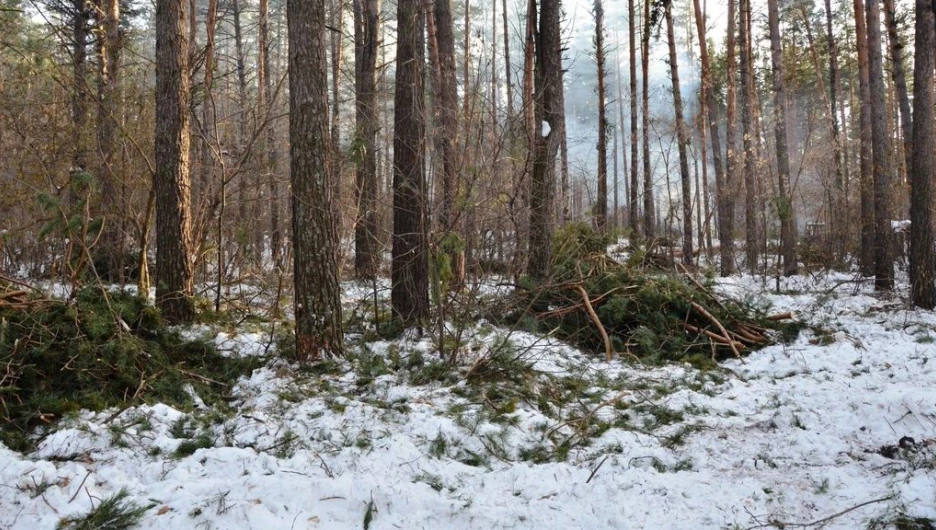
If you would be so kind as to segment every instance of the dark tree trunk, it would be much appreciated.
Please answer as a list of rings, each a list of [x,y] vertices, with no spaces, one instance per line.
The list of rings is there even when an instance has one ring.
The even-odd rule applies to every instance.
[[[682,246],[683,262],[687,264],[693,264],[693,234],[691,177],[688,164],[687,147],[689,140],[683,115],[683,104],[681,95],[672,10],[672,0],[666,0],[664,13],[666,21],[669,50],[670,70],[672,84],[675,119],[682,193],[682,200],[683,242]]]
[[[340,356],[343,351],[342,314],[338,276],[338,235],[332,208],[333,198],[329,172],[330,146],[328,123],[325,0],[287,0],[287,22],[288,26],[290,110],[289,120],[292,197],[292,235],[293,243],[296,337],[296,350],[299,360],[312,360],[327,356]]]
[[[829,94],[830,116],[833,141],[833,168],[835,177],[833,195],[833,206],[836,212],[847,212],[844,185],[843,166],[845,162],[843,158],[843,138],[840,131],[838,108],[838,89],[841,83],[838,65],[838,56],[837,46],[833,30],[833,14],[830,0],[825,0],[826,32],[829,60]],[[849,223],[846,215],[832,215],[831,219],[833,227],[831,226],[835,249],[836,259],[841,259],[845,253]]]
[[[628,0],[628,14],[629,76],[630,112],[630,178],[629,201],[629,215],[632,238],[639,238],[641,233],[640,228],[639,201],[638,152],[639,148],[638,133],[638,110],[637,73],[636,42],[637,37],[635,16],[636,18],[635,0]]]
[[[259,0],[259,48],[258,83],[259,87],[258,98],[258,105],[261,115],[267,119],[265,143],[267,183],[269,194],[270,237],[271,257],[272,264],[275,270],[281,269],[283,264],[282,249],[282,239],[280,221],[279,186],[278,182],[279,172],[279,157],[276,145],[276,129],[272,121],[274,102],[272,98],[273,78],[272,65],[270,59],[270,51],[271,43],[269,33],[269,0]]]
[[[643,164],[643,209],[644,219],[643,224],[644,236],[648,241],[654,238],[654,207],[653,184],[651,170],[649,130],[650,132],[649,81],[649,56],[651,25],[650,14],[650,0],[644,0],[644,11],[641,54],[642,58],[642,144]]]
[[[457,218],[456,203],[459,191],[457,168],[456,140],[458,135],[457,94],[457,85],[453,19],[450,0],[433,0],[436,37],[439,56],[439,66],[438,73],[439,85],[436,97],[439,114],[439,127],[436,145],[442,148],[440,154],[442,159],[441,174],[443,193],[443,201],[440,216],[440,225],[445,232],[455,230]]]
[[[123,200],[118,195],[117,174],[114,167],[118,147],[116,132],[122,121],[119,85],[121,38],[119,29],[120,15],[119,0],[105,0],[102,6],[103,23],[100,38],[100,102],[97,115],[98,148],[100,153],[101,204],[106,218],[101,239],[102,255],[106,264],[106,275],[110,281],[124,281],[123,272],[123,241],[119,218],[116,214],[123,206]],[[107,212],[114,212],[113,216]]]
[[[91,17],[90,11],[86,0],[73,0],[72,5],[72,60],[74,88],[71,97],[71,106],[73,133],[73,168],[79,170],[88,170],[87,147],[84,137],[87,124],[87,102],[88,98],[87,89],[87,50],[89,35],[88,25]]]
[[[903,50],[904,46],[899,34],[894,0],[884,0],[885,22],[887,27],[889,48],[891,63],[891,73],[897,95],[900,112],[900,125],[903,138],[902,153],[901,158],[905,171],[909,171],[912,154],[912,114],[905,72]]]
[[[356,174],[356,184],[358,203],[357,222],[355,232],[355,272],[357,277],[371,279],[378,274],[379,256],[377,196],[378,192],[377,157],[377,139],[378,129],[376,79],[376,67],[379,39],[378,29],[379,17],[379,0],[354,0],[355,34],[355,69],[357,142],[359,151],[355,157],[358,163]]]
[[[736,123],[736,84],[737,80],[736,57],[736,0],[728,0],[727,46],[726,55],[727,85],[726,108],[726,170],[722,185],[718,190],[717,200],[718,204],[717,208],[719,220],[718,229],[721,253],[720,273],[724,278],[734,273],[735,250],[734,245],[735,196],[737,181],[737,168],[738,156],[735,139]]]
[[[748,271],[753,274],[756,269],[759,243],[757,213],[757,189],[755,177],[756,152],[755,139],[757,135],[754,119],[755,96],[754,91],[752,55],[750,33],[750,0],[740,0],[739,39],[741,43],[740,70],[742,129],[742,138],[744,154],[745,216],[746,239],[745,250]]]
[[[553,208],[555,189],[555,160],[562,132],[562,73],[560,24],[561,0],[541,0],[541,5],[535,52],[534,142],[533,167],[530,189],[529,259],[526,272],[534,279],[543,280],[549,276],[553,230]],[[544,122],[549,128],[548,133],[543,127]]]
[[[189,323],[194,317],[192,271],[189,160],[189,76],[188,53],[185,30],[187,22],[186,10],[182,0],[158,0],[156,6],[156,86],[155,173],[154,182],[156,202],[156,305],[170,323]]]
[[[873,159],[872,155],[871,94],[870,84],[867,31],[864,8],[862,0],[853,0],[856,31],[857,52],[859,72],[860,126],[860,170],[861,232],[861,239],[859,265],[863,274],[870,275],[874,273],[874,229],[874,189],[872,177]]]
[[[344,12],[345,0],[333,0],[332,5],[330,40],[331,70],[331,130],[330,135],[332,147],[331,170],[331,184],[334,189],[335,198],[340,196],[343,158],[341,148],[340,86],[341,68],[343,56],[342,49]],[[336,215],[338,218],[340,227],[340,216],[336,210]]]
[[[716,196],[721,195],[721,191],[724,186],[724,168],[720,135],[718,125],[719,117],[717,100],[713,83],[706,38],[705,21],[705,14],[701,9],[699,0],[693,0],[700,51],[700,58],[702,69],[702,116],[706,123],[700,124],[700,128],[708,127],[712,149],[712,163],[715,173]],[[703,226],[698,227],[711,239],[711,231],[708,224],[709,214],[707,169],[707,159],[703,156],[703,186],[699,193],[702,195],[706,221]],[[711,244],[707,252],[711,255]],[[703,144],[703,155],[706,147]]]
[[[597,153],[598,157],[597,192],[595,211],[596,226],[600,232],[607,232],[608,182],[607,153],[607,132],[608,128],[606,112],[605,93],[605,61],[603,17],[603,11],[601,0],[594,0],[594,14],[596,27],[594,41],[596,57],[597,75],[598,115],[598,134]]]
[[[429,311],[428,288],[428,254],[424,147],[425,137],[424,76],[424,19],[420,0],[399,0],[398,5],[398,33],[394,123],[393,202],[392,285],[391,299],[395,317],[408,327],[421,326],[428,322]]]
[[[880,290],[891,290],[893,286],[893,254],[890,242],[892,231],[890,224],[891,218],[893,178],[889,161],[891,144],[886,121],[886,109],[884,104],[871,104],[872,154],[873,163],[872,168],[874,191],[874,257],[875,289]],[[872,94],[885,94],[879,0],[867,0],[866,12],[868,37],[869,88]]]
[[[783,274],[789,277],[798,273],[798,263],[796,249],[796,227],[794,211],[790,190],[790,168],[786,121],[786,101],[782,51],[779,22],[778,0],[768,0],[768,13],[771,48],[772,73],[774,102],[775,149],[778,173],[778,189],[777,208],[781,226],[781,253],[783,260]]]
[[[235,58],[237,74],[237,94],[238,106],[236,154],[237,159],[243,160],[248,141],[247,137],[248,133],[247,128],[248,116],[246,60],[244,47],[242,25],[242,9],[241,0],[232,0],[231,6],[234,30]],[[238,235],[241,263],[245,265],[253,265],[258,262],[257,257],[261,250],[254,247],[251,243],[252,230],[255,228],[250,207],[249,186],[250,171],[241,171],[237,177],[238,223]]]
[[[936,304],[936,290],[934,286],[934,268],[936,264],[934,253],[933,200],[933,181],[936,176],[934,157],[936,150],[936,131],[934,127],[934,85],[932,76],[936,61],[936,0],[916,0],[914,84],[913,144],[910,174],[912,179],[911,208],[911,238],[910,245],[911,299],[916,306],[926,309],[933,309]]]

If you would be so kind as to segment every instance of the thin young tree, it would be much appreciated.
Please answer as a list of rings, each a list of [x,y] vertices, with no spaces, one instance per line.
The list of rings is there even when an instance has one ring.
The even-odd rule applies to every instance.
[[[395,317],[406,327],[420,327],[426,323],[429,315],[428,282],[428,244],[426,210],[425,156],[424,64],[425,60],[424,19],[421,0],[398,0],[398,36],[396,60],[395,99],[393,154],[393,226],[391,278],[392,282],[391,301]]]
[[[838,65],[838,50],[833,28],[833,16],[831,0],[825,0],[826,33],[829,61],[829,97],[831,128],[833,137],[834,207],[836,211],[846,211],[845,180],[843,150],[843,140],[839,121],[838,96],[838,89],[841,84],[840,73]],[[840,259],[845,253],[848,223],[846,216],[831,216],[833,237],[835,244],[836,259]]]
[[[121,111],[119,85],[120,79],[121,36],[120,31],[120,2],[116,0],[104,0],[102,4],[102,30],[99,38],[99,85],[100,101],[97,114],[97,136],[100,161],[99,177],[101,181],[102,203],[108,205],[107,211],[120,211],[113,205],[122,204],[122,198],[118,197],[117,173],[114,166],[117,161],[118,148],[116,131],[121,124]],[[102,254],[106,264],[106,273],[111,281],[123,281],[124,252],[120,222],[117,215],[105,215],[106,219],[101,238]]]
[[[192,266],[189,155],[189,71],[186,26],[188,19],[183,0],[157,0],[155,13],[156,35],[156,74],[155,172],[154,179],[156,210],[156,303],[166,320],[173,323],[189,323],[194,317]]]
[[[330,185],[330,141],[328,123],[325,0],[287,0],[287,25],[289,49],[289,96],[290,178],[292,186],[292,229],[294,272],[294,294],[296,333],[296,353],[299,360],[313,360],[328,356],[340,356],[343,351],[342,314],[338,276],[338,236],[332,211],[333,191]]]
[[[638,152],[639,148],[638,133],[638,105],[636,41],[637,41],[635,0],[628,0],[628,21],[629,73],[630,117],[630,177],[629,200],[629,215],[632,237],[639,238],[640,234],[639,218],[639,209]],[[622,124],[622,134],[624,133]]]
[[[890,166],[891,144],[887,126],[886,109],[884,104],[870,104],[870,110],[872,135],[872,169],[874,192],[874,261],[875,289],[880,290],[891,290],[893,286],[893,254],[891,242],[892,232],[891,228],[892,188],[893,177]],[[880,0],[867,0],[866,16],[868,45],[869,87],[872,94],[885,95],[880,9]]]
[[[605,62],[604,28],[603,23],[604,14],[601,0],[595,0],[594,5],[595,31],[594,42],[597,73],[598,119],[598,132],[597,153],[598,157],[597,176],[597,193],[595,209],[595,219],[598,230],[604,233],[607,229],[608,185],[607,150],[607,138],[608,126],[606,113],[607,113],[605,98],[605,79],[606,75]]]
[[[796,249],[795,216],[790,190],[790,167],[787,135],[786,96],[780,28],[778,0],[768,0],[768,21],[771,45],[772,83],[774,115],[775,150],[778,174],[778,194],[776,206],[781,225],[780,243],[783,262],[783,274],[787,276],[795,275],[798,271],[798,265]]]
[[[912,179],[911,210],[911,238],[910,245],[911,299],[916,306],[926,309],[933,309],[936,304],[936,289],[934,285],[934,268],[936,264],[934,253],[933,201],[934,197],[933,181],[936,176],[934,157],[936,150],[936,128],[934,124],[934,84],[932,75],[936,64],[936,2],[929,0],[917,0],[916,4],[913,121],[912,152],[910,174]]]
[[[688,160],[687,146],[689,141],[688,134],[683,114],[683,103],[680,89],[680,85],[673,18],[672,13],[672,0],[664,0],[664,13],[668,40],[670,71],[672,86],[680,174],[682,193],[682,214],[683,234],[682,253],[683,263],[692,264],[694,260],[693,254],[692,188]]]
[[[377,196],[378,192],[377,153],[377,136],[379,127],[377,111],[376,65],[379,41],[379,0],[354,0],[355,47],[356,139],[357,152],[354,158],[357,162],[356,175],[356,188],[358,208],[355,231],[355,273],[358,278],[373,279],[378,272],[379,256]]]

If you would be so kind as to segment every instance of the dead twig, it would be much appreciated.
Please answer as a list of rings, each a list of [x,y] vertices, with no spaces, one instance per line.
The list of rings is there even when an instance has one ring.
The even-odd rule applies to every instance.
[[[690,302],[691,306],[698,312],[711,321],[721,332],[728,345],[730,346],[736,358],[741,359],[741,356],[735,342],[731,340],[730,335],[719,320],[714,317],[713,315],[700,305],[695,302]]]

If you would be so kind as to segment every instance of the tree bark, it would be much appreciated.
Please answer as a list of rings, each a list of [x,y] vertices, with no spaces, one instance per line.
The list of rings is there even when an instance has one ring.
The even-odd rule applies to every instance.
[[[287,0],[287,23],[288,27],[290,110],[289,121],[292,197],[292,235],[293,243],[296,337],[296,350],[299,360],[314,360],[326,356],[340,356],[343,351],[342,314],[338,276],[338,235],[332,208],[333,197],[330,182],[330,148],[327,99],[328,85],[326,54],[325,0]]]
[[[271,262],[276,271],[282,268],[282,239],[280,221],[279,186],[278,182],[279,172],[279,157],[276,145],[276,129],[270,121],[272,119],[274,102],[272,98],[273,78],[272,65],[270,59],[269,12],[269,0],[259,0],[259,52],[258,75],[258,106],[261,116],[265,116],[267,121],[265,142],[267,183],[269,195],[269,201]]]
[[[639,201],[638,152],[639,148],[638,131],[638,106],[636,41],[637,37],[635,16],[636,18],[635,0],[628,0],[628,9],[629,83],[630,105],[630,176],[629,199],[629,215],[632,238],[639,238],[641,233],[640,228]]]
[[[159,0],[156,4],[156,86],[155,172],[154,181],[156,201],[156,304],[167,321],[173,323],[189,323],[194,317],[192,271],[189,160],[189,65],[185,30],[187,22],[186,9],[182,0]]]
[[[731,276],[734,272],[735,251],[734,246],[735,191],[736,184],[738,156],[735,137],[736,125],[736,84],[737,80],[736,57],[736,0],[729,0],[728,9],[726,63],[727,79],[726,112],[726,170],[722,185],[717,194],[718,205],[717,209],[719,218],[718,229],[721,253],[720,272],[723,277]]]
[[[644,11],[641,55],[642,59],[642,116],[643,188],[643,210],[644,218],[643,222],[644,236],[648,241],[654,238],[654,207],[653,184],[651,170],[649,133],[650,129],[649,84],[649,56],[651,25],[650,14],[650,0],[644,0]]]
[[[862,274],[869,275],[874,274],[874,235],[875,229],[874,214],[874,189],[872,175],[873,160],[872,155],[871,95],[869,67],[867,30],[863,0],[853,0],[853,4],[856,28],[856,38],[859,75],[860,125],[860,169],[861,237],[859,264]]]
[[[683,115],[683,104],[681,95],[672,10],[672,0],[665,0],[665,9],[664,13],[666,21],[669,51],[670,72],[671,76],[678,148],[679,165],[682,191],[682,209],[683,233],[682,256],[684,264],[693,264],[693,251],[692,188],[688,162],[687,145],[689,140]]]
[[[875,288],[879,290],[891,290],[893,286],[893,254],[890,242],[892,235],[891,222],[892,194],[892,184],[893,180],[889,158],[891,146],[886,123],[886,110],[884,105],[872,103],[870,111],[872,135],[872,168],[874,191],[874,258]],[[885,94],[879,0],[867,0],[866,16],[867,20],[868,44],[869,87],[872,94]]]
[[[102,7],[103,23],[100,38],[100,103],[97,110],[98,146],[100,154],[100,164],[99,177],[101,181],[102,206],[105,212],[114,212],[113,216],[105,213],[105,222],[101,239],[102,255],[106,264],[106,277],[111,281],[124,281],[123,268],[123,240],[117,214],[123,206],[122,198],[118,196],[117,174],[114,167],[117,152],[116,131],[122,120],[119,85],[120,60],[122,43],[119,29],[120,15],[119,0],[104,0]]]
[[[911,213],[910,268],[911,298],[915,306],[932,310],[936,304],[936,289],[934,285],[934,269],[936,262],[934,251],[933,201],[934,197],[933,181],[936,176],[934,157],[936,150],[936,127],[934,123],[934,83],[932,74],[936,65],[936,0],[916,0],[914,83],[914,104],[912,150],[910,174],[912,180]]]
[[[744,154],[744,166],[743,170],[745,190],[746,263],[749,272],[753,274],[757,264],[759,246],[757,212],[757,190],[754,170],[757,157],[755,143],[757,135],[754,119],[754,111],[755,101],[750,30],[750,0],[740,0],[739,38],[741,42],[740,67],[741,85],[742,138]]]
[[[798,265],[796,246],[796,230],[795,215],[790,190],[790,168],[787,129],[785,83],[780,33],[778,0],[768,0],[768,12],[772,67],[775,146],[778,172],[778,186],[777,209],[781,225],[781,254],[783,259],[782,270],[785,276],[797,275]]]
[[[371,279],[378,274],[379,256],[377,196],[378,192],[377,157],[377,139],[378,129],[376,79],[376,65],[378,49],[379,0],[354,0],[355,39],[356,134],[357,156],[356,185],[358,204],[357,222],[355,232],[355,273],[358,278]]]
[[[831,129],[833,138],[833,170],[835,175],[833,197],[833,209],[838,212],[847,212],[845,195],[843,166],[845,162],[843,155],[843,138],[840,130],[838,102],[838,88],[841,83],[838,65],[838,52],[832,24],[833,14],[830,0],[825,0],[826,32],[829,60],[829,98]],[[848,227],[847,216],[833,215],[831,219],[833,224],[832,231],[836,259],[841,259],[845,254]]]
[[[607,132],[608,128],[606,112],[605,95],[605,61],[603,17],[603,11],[601,0],[595,0],[594,4],[595,30],[595,35],[594,39],[597,74],[598,118],[598,132],[597,153],[598,157],[597,174],[597,193],[595,209],[596,228],[603,233],[607,232],[608,183],[607,152]]]
[[[393,203],[392,285],[391,300],[395,317],[407,327],[420,327],[428,321],[429,311],[428,288],[428,248],[426,218],[426,193],[424,152],[425,132],[424,85],[424,19],[420,0],[399,0],[398,5],[398,31],[394,126]]]
[[[894,0],[884,0],[885,23],[887,27],[889,48],[891,63],[891,74],[897,94],[900,113],[900,124],[903,140],[901,160],[904,171],[909,171],[912,154],[912,145],[911,140],[913,136],[912,114],[905,72],[903,51],[904,45],[899,34]]]
[[[562,132],[562,94],[561,90],[562,74],[560,23],[561,0],[541,0],[539,30],[536,35],[534,79],[535,90],[534,105],[535,110],[533,168],[530,186],[530,214],[528,275],[537,280],[544,280],[549,276],[553,230],[553,208],[555,189],[555,159]],[[544,131],[544,124],[550,128]]]

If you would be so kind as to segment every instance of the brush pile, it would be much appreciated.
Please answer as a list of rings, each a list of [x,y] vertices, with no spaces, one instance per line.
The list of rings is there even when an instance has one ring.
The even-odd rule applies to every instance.
[[[614,259],[607,254],[608,241],[584,225],[567,225],[557,235],[553,258],[553,276],[548,282],[524,285],[512,299],[503,313],[506,319],[554,336],[584,349],[604,353],[609,359],[617,355],[625,355],[643,362],[659,363],[677,361],[706,365],[728,357],[740,357],[748,352],[796,334],[802,325],[791,321],[792,314],[769,315],[765,309],[744,301],[719,296],[684,269],[664,270],[645,261],[640,251],[634,248],[625,262]]]

